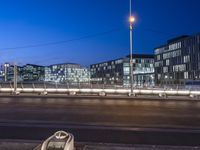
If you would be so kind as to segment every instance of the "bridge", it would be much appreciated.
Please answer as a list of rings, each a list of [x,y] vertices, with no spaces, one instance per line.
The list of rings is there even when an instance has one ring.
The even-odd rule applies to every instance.
[[[16,88],[12,83],[1,83],[0,86],[0,93],[11,93],[15,94],[26,93],[32,93],[45,95],[50,94],[67,94],[71,95],[84,94],[89,94],[87,95],[93,94],[101,96],[105,96],[110,94],[114,94],[125,95],[130,96],[130,91],[131,93],[130,87],[126,86],[106,85],[102,85],[82,84],[57,84],[47,83],[43,82],[45,83],[20,83],[16,84]],[[200,95],[200,91],[198,90],[182,89],[178,89],[150,88],[134,88],[133,92],[134,96],[141,95],[153,95],[161,97],[174,96],[182,96],[195,97],[199,97]]]

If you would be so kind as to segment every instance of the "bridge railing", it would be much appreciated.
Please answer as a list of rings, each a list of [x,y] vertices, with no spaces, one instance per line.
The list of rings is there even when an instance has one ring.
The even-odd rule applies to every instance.
[[[65,84],[49,83],[43,82],[23,83],[18,83],[16,88],[15,89],[13,85],[10,81],[10,83],[0,83],[0,93],[6,93],[4,92],[11,93],[18,93],[16,94],[23,93],[35,93],[42,94],[55,93],[53,94],[59,93],[63,93],[72,95],[81,94],[97,94],[103,96],[110,94],[121,94],[130,95],[131,90],[129,86],[115,85],[94,84],[84,83]],[[140,87],[134,87],[133,93],[135,96],[138,95],[158,95],[163,97],[172,96],[186,96],[195,97],[200,96],[200,90],[180,88],[162,87],[164,88],[158,87],[144,87],[138,86]]]

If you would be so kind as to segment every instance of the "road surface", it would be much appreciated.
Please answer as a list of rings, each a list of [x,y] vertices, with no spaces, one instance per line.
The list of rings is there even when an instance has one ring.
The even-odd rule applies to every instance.
[[[115,99],[75,97],[34,97],[30,96],[22,97],[2,97],[0,99],[0,139],[20,139],[41,140],[45,139],[57,130],[65,130],[74,134],[77,141],[82,142],[112,143],[131,144],[172,145],[196,146],[200,144],[200,101],[194,101],[159,100]]]

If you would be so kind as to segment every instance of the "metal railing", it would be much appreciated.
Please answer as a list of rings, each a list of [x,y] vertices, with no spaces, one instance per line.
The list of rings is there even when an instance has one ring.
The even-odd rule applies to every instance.
[[[13,86],[12,82],[8,83],[0,83],[0,93],[12,93],[16,94],[25,93],[35,93],[42,94],[47,95],[45,94],[52,93],[56,94],[62,93],[71,95],[82,94],[97,94],[103,96],[110,94],[120,94],[129,95],[131,91],[129,86],[113,85],[96,84],[82,83],[59,84],[53,83],[40,82],[28,83],[19,83],[18,82],[16,90]],[[188,96],[193,97],[200,96],[200,90],[198,89],[189,89],[183,88],[183,87],[178,89],[176,88],[166,87],[162,88],[158,87],[135,87],[133,91],[134,95],[156,95],[165,97],[170,96]]]

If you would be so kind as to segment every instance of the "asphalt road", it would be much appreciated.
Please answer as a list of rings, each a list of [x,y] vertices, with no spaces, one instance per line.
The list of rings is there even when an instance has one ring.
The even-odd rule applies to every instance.
[[[114,143],[131,144],[171,145],[176,145],[193,146],[200,145],[200,102],[196,101],[156,100],[119,99],[115,98],[111,98],[107,99],[103,98],[59,97],[58,98],[52,97],[8,97],[0,96],[0,139],[20,139],[41,140],[45,139],[55,131],[63,129],[70,132],[75,135],[75,140],[82,142]]]

